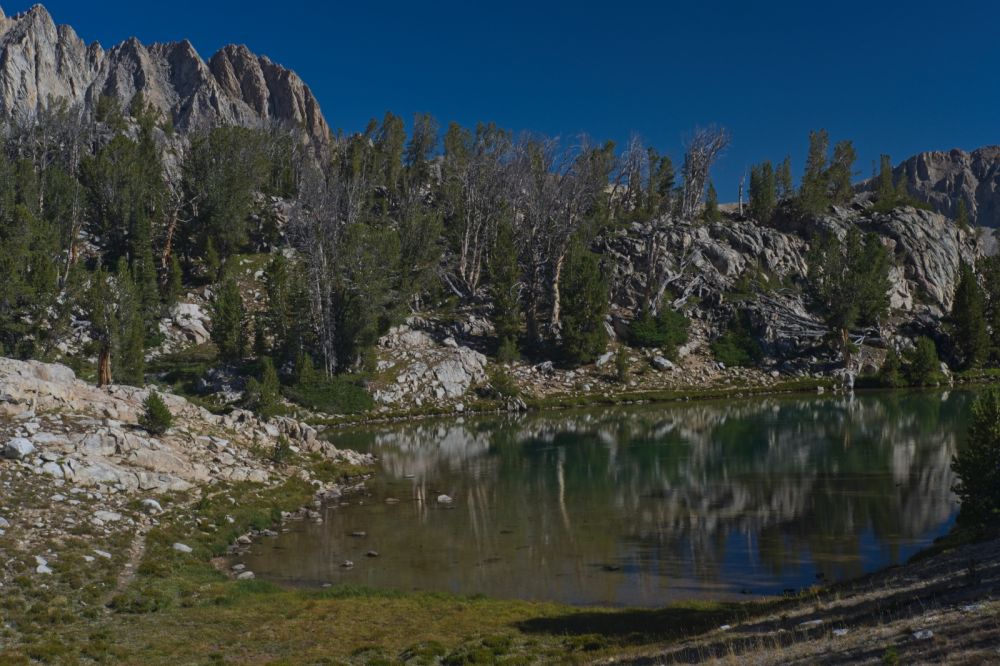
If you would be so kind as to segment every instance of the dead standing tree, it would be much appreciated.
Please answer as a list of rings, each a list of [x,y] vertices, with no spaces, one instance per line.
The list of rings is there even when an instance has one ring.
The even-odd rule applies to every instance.
[[[684,163],[682,173],[684,180],[681,203],[681,219],[692,219],[700,209],[710,170],[715,161],[728,146],[731,139],[729,133],[725,128],[710,127],[696,130],[686,145]]]
[[[509,133],[490,125],[481,125],[473,138],[464,130],[452,127],[446,140],[447,150],[443,168],[445,195],[448,217],[457,228],[457,256],[453,270],[443,276],[446,283],[461,297],[473,296],[480,286],[499,222],[510,213],[510,174],[513,155],[513,146]]]
[[[526,138],[519,142],[512,181],[515,202],[515,214],[525,267],[524,305],[529,336],[539,341],[546,335],[558,337],[561,324],[561,286],[563,267],[574,234],[583,230],[600,207],[607,204],[609,178],[613,165],[613,144],[593,148],[585,138],[578,147],[563,149],[555,139]]]

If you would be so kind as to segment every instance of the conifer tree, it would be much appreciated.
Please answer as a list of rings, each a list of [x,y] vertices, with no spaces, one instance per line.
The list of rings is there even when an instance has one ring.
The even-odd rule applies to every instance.
[[[858,324],[873,325],[889,309],[889,274],[890,260],[888,252],[876,235],[871,233],[863,235],[857,228],[852,226],[843,242],[831,235],[815,240],[808,256],[808,286],[813,305],[836,333],[839,344],[846,358],[850,357],[849,331]]]
[[[750,182],[750,214],[753,219],[765,224],[769,222],[774,214],[777,198],[775,173],[770,160],[761,164],[751,167]]]
[[[516,349],[523,321],[520,300],[520,268],[518,260],[518,253],[513,229],[510,223],[505,221],[499,226],[489,265],[490,281],[490,292],[493,303],[492,320],[495,327],[500,348]]]
[[[825,129],[810,132],[808,153],[805,172],[803,176],[798,199],[800,209],[807,214],[815,215],[824,212],[830,204],[829,189],[829,173],[827,167],[827,157],[829,146],[829,136]]]
[[[963,230],[967,230],[970,228],[968,212],[964,199],[959,199],[956,208],[955,220],[958,227]]]
[[[111,383],[113,379],[111,363],[112,352],[116,342],[116,336],[118,324],[115,314],[115,307],[108,297],[110,287],[108,277],[103,267],[99,265],[92,277],[87,299],[88,303],[90,326],[90,335],[95,345],[98,359],[97,378],[97,386],[104,386]]]
[[[119,260],[115,278],[117,295],[116,318],[118,326],[112,366],[115,379],[117,383],[139,386],[144,385],[144,346],[146,335],[140,293],[127,262],[124,257]]]
[[[704,219],[709,222],[716,222],[720,220],[722,216],[720,211],[717,193],[713,183],[710,181],[708,184],[704,210],[703,215]]]
[[[794,193],[794,189],[790,157],[786,156],[777,171],[776,178],[776,192],[778,201],[782,201],[792,197]]]
[[[963,368],[977,367],[986,359],[989,343],[983,294],[976,276],[971,267],[963,261],[959,267],[959,277],[954,296],[952,308],[949,316],[956,353]]]
[[[608,336],[605,326],[605,319],[608,309],[608,287],[597,257],[579,243],[575,243],[566,258],[563,297],[564,307],[562,337],[562,351],[569,360],[576,363],[585,363],[593,361],[606,349]]]
[[[851,141],[845,140],[837,143],[834,148],[833,159],[829,171],[829,178],[832,191],[832,198],[835,203],[842,204],[849,202],[853,194],[852,180],[854,173],[854,163],[856,159],[856,153]]]
[[[221,357],[228,361],[238,361],[242,359],[246,349],[245,322],[243,303],[238,284],[232,276],[226,276],[218,287],[213,303],[213,321],[211,336],[218,348]]]
[[[167,309],[176,304],[183,293],[183,272],[176,254],[172,254],[171,256],[167,274],[163,290],[163,299]]]

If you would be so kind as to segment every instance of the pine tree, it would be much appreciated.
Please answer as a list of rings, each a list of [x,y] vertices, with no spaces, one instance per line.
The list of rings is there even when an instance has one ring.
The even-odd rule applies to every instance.
[[[824,213],[830,204],[829,187],[829,173],[827,167],[827,157],[829,146],[829,137],[825,128],[817,131],[810,132],[808,153],[805,172],[803,176],[798,199],[799,206],[803,213],[813,215]]]
[[[505,348],[508,355],[512,346],[515,351],[523,322],[520,299],[521,278],[517,247],[513,228],[509,222],[504,222],[499,226],[489,263],[490,285],[490,293],[493,303],[492,320],[496,330],[499,348]]]
[[[1000,391],[993,387],[981,395],[972,406],[972,421],[967,438],[960,445],[958,451],[952,459],[952,468],[958,479],[953,489],[961,501],[958,523],[963,527],[980,528],[994,528],[1000,524]]]
[[[157,435],[162,435],[172,426],[173,420],[172,414],[160,395],[155,391],[150,391],[144,403],[144,412],[139,419],[139,425],[152,434]]]
[[[833,160],[829,170],[829,178],[832,189],[832,195],[834,203],[843,204],[849,202],[853,195],[852,179],[854,175],[854,163],[856,159],[856,153],[851,141],[845,140],[837,143],[834,148]]]
[[[95,344],[98,358],[97,379],[98,386],[104,386],[111,383],[113,379],[111,364],[112,352],[115,345],[118,325],[114,306],[108,297],[110,287],[108,277],[103,267],[99,265],[92,277],[87,299],[88,303],[90,326],[90,335]]]
[[[753,219],[766,224],[772,220],[777,201],[776,180],[773,166],[769,160],[761,164],[751,167],[750,182],[750,214]]]
[[[120,258],[116,274],[117,299],[116,308],[116,317],[118,328],[112,366],[115,378],[118,383],[139,386],[144,385],[144,373],[145,369],[144,348],[146,334],[139,290],[125,259]]]
[[[794,193],[794,189],[790,157],[786,156],[778,169],[776,177],[776,182],[777,200],[782,201],[792,197]]]
[[[177,303],[183,293],[183,273],[177,255],[172,253],[163,292],[163,300],[168,309]]]
[[[956,206],[955,222],[958,227],[963,230],[969,230],[970,226],[969,221],[968,210],[964,200],[960,198]]]
[[[605,326],[605,319],[608,309],[608,287],[597,256],[576,242],[566,257],[563,286],[562,351],[569,360],[576,363],[585,363],[593,361],[607,348],[608,335]]]
[[[832,234],[814,241],[808,257],[808,286],[813,305],[824,318],[829,326],[837,332],[840,346],[846,358],[851,354],[849,331],[858,324],[873,325],[888,309],[890,257],[877,235],[871,233],[863,235],[856,227],[851,226],[843,243]]]
[[[281,402],[280,383],[274,364],[269,357],[262,357],[261,362],[261,379],[251,378],[247,385],[246,394],[247,406],[263,418],[269,418],[277,414]]]
[[[218,287],[213,303],[213,322],[211,336],[218,348],[221,357],[228,361],[238,361],[243,358],[246,348],[244,308],[238,284],[232,276],[227,276]]]
[[[708,184],[704,210],[703,215],[704,219],[709,222],[716,222],[721,220],[722,216],[720,211],[717,193],[713,183],[710,181]]]
[[[953,343],[961,364],[965,368],[977,367],[985,360],[988,353],[989,343],[983,294],[976,276],[971,267],[963,261],[959,267],[959,277],[954,296],[952,308],[949,316]]]

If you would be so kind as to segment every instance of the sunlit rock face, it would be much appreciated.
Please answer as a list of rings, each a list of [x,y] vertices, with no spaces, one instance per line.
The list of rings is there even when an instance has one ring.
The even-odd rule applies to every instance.
[[[953,218],[957,215],[959,202],[964,203],[970,221],[980,226],[996,228],[1000,225],[1000,146],[987,146],[969,152],[959,149],[923,152],[909,158],[894,169],[894,177],[905,179],[910,193],[933,206],[935,210]],[[872,180],[864,186],[871,189],[876,184]]]
[[[188,41],[143,45],[134,37],[105,51],[98,43],[86,45],[69,26],[57,26],[45,8],[38,4],[26,12],[10,17],[0,17],[0,113],[8,117],[29,118],[58,99],[92,112],[101,96],[113,97],[126,109],[139,91],[183,133],[221,125],[264,127],[274,123],[301,127],[309,138],[320,145],[330,140],[330,130],[312,92],[295,73],[271,62],[268,58],[253,54],[244,46],[225,46],[206,63]]]

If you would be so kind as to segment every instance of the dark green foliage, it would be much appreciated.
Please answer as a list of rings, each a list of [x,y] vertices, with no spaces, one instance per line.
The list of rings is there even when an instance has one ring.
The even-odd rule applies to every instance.
[[[645,208],[648,215],[655,216],[669,211],[672,201],[672,197],[675,184],[675,171],[671,159],[665,155],[660,155],[654,148],[649,148],[647,152],[649,167],[649,183],[647,189],[645,201]]]
[[[989,337],[987,328],[984,297],[976,276],[971,267],[963,261],[959,267],[959,277],[949,318],[952,339],[959,362],[966,369],[976,367],[986,360],[989,349]]]
[[[958,477],[954,490],[960,499],[961,505],[958,521],[963,527],[984,528],[994,528],[1000,525],[1000,390],[992,388],[981,395],[972,406],[972,421],[966,441],[960,443],[958,451],[952,461],[952,469]]]
[[[173,421],[173,417],[169,409],[157,391],[151,391],[144,402],[144,413],[140,416],[139,425],[152,435],[163,435],[172,425]]]
[[[623,345],[618,348],[615,357],[615,364],[616,376],[619,382],[624,383],[628,381],[629,369],[629,365],[628,352],[626,347]]]
[[[575,244],[566,257],[563,283],[562,350],[567,359],[575,363],[587,363],[592,361],[606,349],[608,336],[605,326],[605,319],[608,309],[608,287],[597,256],[579,244]]]
[[[183,283],[183,272],[181,268],[180,263],[176,255],[172,253],[163,289],[163,300],[166,307],[169,308],[177,303],[184,290]]]
[[[907,183],[907,174],[903,170],[895,181],[890,156],[883,154],[880,159],[880,167],[875,189],[876,197],[874,211],[881,213],[887,213],[898,207],[907,206],[928,210],[932,209],[931,205],[913,198],[909,193]]]
[[[208,237],[205,242],[205,246],[202,263],[205,275],[210,283],[214,283],[218,280],[221,273],[222,265],[222,260],[219,253],[216,248],[215,243],[212,237]]]
[[[143,311],[139,292],[124,257],[119,260],[116,282],[117,299],[115,317],[118,328],[114,337],[112,364],[114,378],[117,383],[141,386],[145,383],[144,374],[145,370],[144,351],[146,335]]]
[[[207,251],[209,239],[223,260],[246,245],[250,238],[249,216],[254,209],[256,193],[266,188],[272,181],[272,163],[270,157],[269,135],[265,132],[232,126],[214,128],[207,133],[193,137],[183,167],[183,184],[187,199],[192,202],[188,235],[191,243],[187,249],[194,256]]]
[[[809,147],[805,172],[803,176],[798,198],[798,206],[802,212],[812,215],[820,214],[826,211],[830,204],[829,185],[830,181],[827,163],[829,144],[829,136],[825,128],[817,131],[811,131],[809,137]]]
[[[308,309],[308,296],[301,264],[291,262],[281,254],[276,254],[266,268],[264,276],[267,307],[260,315],[255,325],[255,344],[262,355],[270,355],[282,362],[295,360],[303,353],[310,341],[307,315]]]
[[[794,194],[794,189],[790,157],[786,157],[782,162],[776,173],[776,190],[777,200],[782,201],[791,198]]]
[[[964,199],[959,199],[956,208],[955,221],[957,226],[961,229],[966,231],[970,229],[970,225],[967,206]]]
[[[291,444],[286,436],[282,434],[277,439],[269,457],[272,462],[280,464],[286,461],[292,454]]]
[[[880,384],[885,387],[892,388],[900,387],[905,385],[905,379],[903,373],[903,365],[901,356],[895,347],[890,347],[878,374],[878,379]]]
[[[711,348],[714,358],[728,367],[748,367],[758,364],[763,356],[763,351],[757,339],[753,334],[753,328],[746,312],[739,312],[730,322],[723,334],[711,343]]]
[[[490,386],[494,395],[499,398],[504,398],[517,397],[520,392],[516,382],[511,374],[501,367],[497,367],[492,370],[489,375]]]
[[[916,386],[924,386],[938,384],[943,380],[940,361],[934,341],[926,337],[919,337],[914,348],[906,352],[905,357],[906,365],[905,374],[909,383]]]
[[[706,195],[705,206],[703,213],[703,218],[709,222],[716,222],[722,219],[722,215],[719,206],[717,193],[713,183],[709,182]]]
[[[977,268],[983,279],[983,287],[985,302],[985,314],[990,332],[991,356],[995,362],[1000,356],[1000,254],[980,259],[977,264]]]
[[[252,378],[247,383],[245,400],[248,408],[252,410],[265,419],[277,415],[280,410],[281,394],[281,385],[273,363],[269,357],[264,357],[261,361],[260,379]]]
[[[628,325],[628,341],[631,346],[643,348],[660,348],[668,359],[676,359],[677,348],[688,341],[689,320],[681,313],[669,308],[663,308],[654,316],[645,311]]]
[[[765,224],[771,220],[777,203],[777,189],[775,173],[771,162],[767,161],[759,165],[755,165],[751,168],[749,192],[750,198],[749,209],[751,218]]]
[[[398,275],[400,248],[399,237],[395,230],[359,224],[347,228],[341,240],[340,270],[336,286],[336,328],[340,333],[335,342],[338,368],[347,369],[355,366],[362,357],[362,352],[373,345],[390,324],[394,308],[399,305],[395,298],[394,286]]]
[[[211,336],[213,342],[217,345],[221,358],[228,361],[237,361],[243,358],[246,350],[245,318],[243,304],[239,286],[237,282],[232,276],[228,276],[219,285],[212,304],[213,315]]]
[[[863,234],[852,225],[843,242],[831,235],[817,239],[810,248],[809,257],[808,287],[813,307],[839,335],[841,345],[846,349],[848,331],[859,325],[874,325],[888,310],[889,273],[890,263],[889,253],[875,234]]]
[[[371,409],[374,405],[372,398],[365,390],[345,377],[326,377],[315,369],[311,358],[303,353],[296,364],[296,372],[295,383],[290,387],[285,388],[284,393],[288,399],[312,410],[329,414],[349,414],[361,412]]]
[[[496,356],[498,361],[502,363],[508,363],[517,361],[520,357],[520,352],[514,339],[505,336],[500,342],[497,348]]]
[[[833,158],[829,171],[829,176],[831,191],[832,203],[843,204],[848,203],[853,195],[852,181],[854,174],[853,166],[856,159],[856,152],[851,141],[845,140],[837,143],[834,148]]]
[[[493,303],[491,317],[501,347],[513,347],[516,354],[516,343],[521,331],[523,321],[520,300],[520,269],[513,227],[507,222],[500,224],[489,265],[490,279],[490,293]]]

